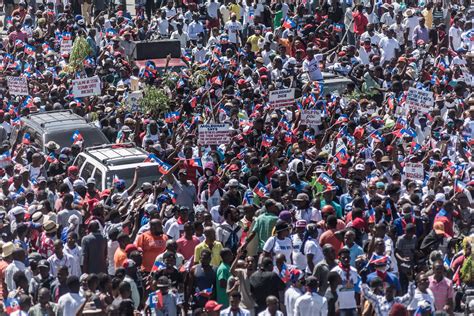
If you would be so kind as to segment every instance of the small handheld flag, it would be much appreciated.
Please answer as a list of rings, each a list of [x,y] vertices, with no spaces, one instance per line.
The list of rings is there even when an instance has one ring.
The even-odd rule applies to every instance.
[[[80,130],[76,130],[73,134],[71,138],[71,139],[74,145],[75,144],[81,144],[84,140],[83,136],[82,135],[79,131]]]
[[[153,266],[152,268],[152,272],[154,272],[162,270],[166,268],[165,264],[159,261],[155,261]]]
[[[256,195],[260,197],[264,197],[269,195],[269,192],[265,186],[260,182],[259,181],[253,190],[253,191]]]

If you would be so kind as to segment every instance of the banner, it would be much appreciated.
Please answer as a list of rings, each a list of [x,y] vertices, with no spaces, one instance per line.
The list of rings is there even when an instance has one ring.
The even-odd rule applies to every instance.
[[[321,117],[321,112],[320,110],[308,109],[305,109],[301,110],[301,124],[306,125],[310,127],[316,128],[318,126],[322,124]]]
[[[27,78],[7,76],[7,84],[9,89],[9,93],[12,95],[22,95],[27,96],[29,95],[28,90]]]
[[[198,141],[200,145],[218,145],[225,144],[229,143],[231,139],[230,134],[230,126],[226,124],[202,124],[204,125],[199,125],[198,130]]]
[[[73,89],[72,90],[73,95],[75,98],[99,95],[101,94],[101,84],[100,80],[98,76],[94,76],[94,77],[72,80]]]
[[[423,90],[410,87],[407,95],[405,108],[408,110],[414,110],[418,111],[422,113],[427,113],[431,111],[434,104],[433,92]]]
[[[71,50],[72,50],[73,42],[72,40],[62,40],[61,42],[60,49],[60,53],[63,54],[65,53],[70,54]]]
[[[418,181],[423,181],[424,179],[424,171],[423,164],[421,163],[415,163],[407,162],[404,167],[404,174],[407,179]]]
[[[269,95],[269,105],[271,109],[277,109],[286,107],[291,106],[294,104],[294,97],[295,91],[294,87],[289,89],[283,89],[271,91]]]

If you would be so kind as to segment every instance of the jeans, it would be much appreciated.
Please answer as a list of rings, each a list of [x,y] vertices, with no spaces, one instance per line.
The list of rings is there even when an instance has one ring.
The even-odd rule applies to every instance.
[[[357,309],[355,308],[351,309],[340,309],[339,312],[339,316],[357,316]]]

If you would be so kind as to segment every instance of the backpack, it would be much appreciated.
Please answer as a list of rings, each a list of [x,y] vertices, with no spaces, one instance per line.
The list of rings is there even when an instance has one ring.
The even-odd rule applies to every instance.
[[[239,239],[238,235],[237,235],[241,228],[242,227],[238,226],[234,229],[233,229],[228,226],[222,226],[221,224],[221,228],[230,233],[230,234],[227,240],[224,244],[224,247],[231,249],[233,253],[236,253],[239,246]]]

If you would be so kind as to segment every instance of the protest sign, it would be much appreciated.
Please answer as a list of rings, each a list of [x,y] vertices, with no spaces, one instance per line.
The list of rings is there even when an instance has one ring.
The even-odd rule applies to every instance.
[[[404,167],[404,173],[406,178],[412,180],[419,181],[423,181],[424,179],[424,171],[423,164],[421,163],[415,163],[407,162]]]
[[[10,95],[22,95],[27,96],[29,95],[28,90],[28,88],[27,79],[22,77],[17,77],[7,76],[7,83]]]
[[[126,99],[126,102],[132,111],[137,111],[138,109],[139,102],[143,97],[143,92],[141,91],[132,91],[134,92],[129,93]]]
[[[303,109],[301,112],[301,124],[306,125],[310,127],[316,128],[317,126],[321,125],[321,113],[319,110],[309,109]]]
[[[406,110],[414,110],[418,111],[422,113],[429,113],[431,110],[434,104],[433,92],[423,90],[410,87],[407,94],[406,103]]]
[[[199,144],[204,145],[218,145],[225,144],[229,143],[231,139],[230,134],[230,126],[226,124],[204,124],[199,126],[198,130],[198,134]]]
[[[275,109],[283,108],[285,107],[292,106],[294,103],[294,97],[295,91],[294,87],[289,89],[283,89],[271,91],[269,95],[269,104],[270,108]]]
[[[72,93],[73,91],[73,96],[77,98],[80,97],[84,97],[96,95],[100,95],[101,93],[101,84],[100,80],[98,76],[94,76],[94,77],[85,78],[81,79],[77,79],[72,81],[73,88]]]
[[[62,54],[66,54],[64,53],[70,54],[71,50],[72,50],[73,42],[72,40],[62,40],[61,42],[60,49],[60,53]]]

